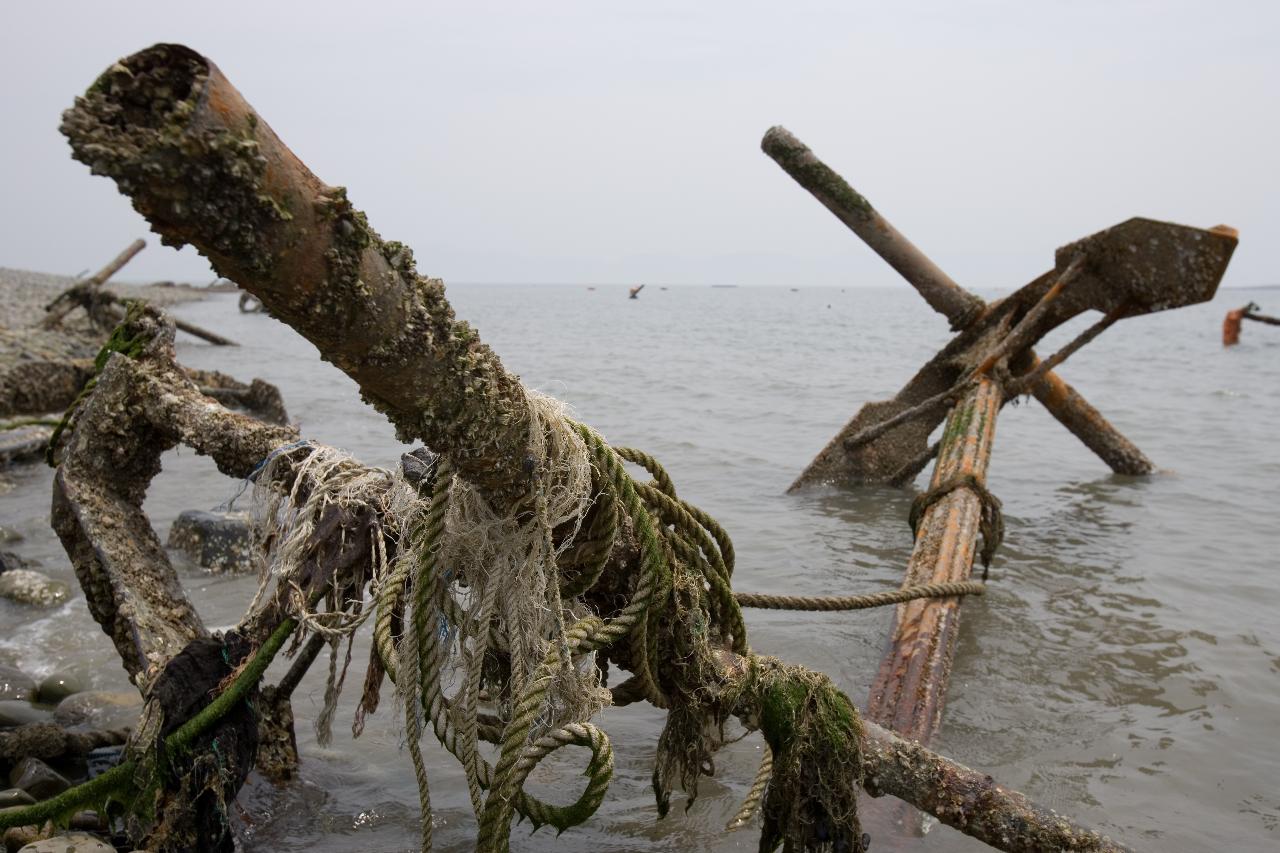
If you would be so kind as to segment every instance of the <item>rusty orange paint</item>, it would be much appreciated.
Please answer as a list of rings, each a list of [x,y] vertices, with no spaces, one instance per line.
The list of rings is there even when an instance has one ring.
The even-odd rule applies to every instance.
[[[1241,308],[1228,311],[1224,319],[1223,328],[1223,347],[1232,346],[1238,344],[1241,330],[1242,321],[1246,313],[1246,309]]]

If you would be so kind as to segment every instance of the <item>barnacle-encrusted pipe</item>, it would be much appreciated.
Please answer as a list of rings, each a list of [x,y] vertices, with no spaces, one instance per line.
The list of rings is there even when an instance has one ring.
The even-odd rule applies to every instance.
[[[404,440],[419,439],[448,457],[455,468],[499,508],[524,498],[528,478],[522,475],[528,437],[528,411],[522,387],[467,323],[456,320],[439,280],[419,276],[409,248],[380,238],[339,187],[328,187],[298,159],[209,60],[187,47],[162,43],[114,63],[63,116],[62,129],[76,158],[113,180],[168,246],[194,245],[218,271],[257,296],[272,313],[307,337],[325,357],[357,381],[366,400],[388,416]]]

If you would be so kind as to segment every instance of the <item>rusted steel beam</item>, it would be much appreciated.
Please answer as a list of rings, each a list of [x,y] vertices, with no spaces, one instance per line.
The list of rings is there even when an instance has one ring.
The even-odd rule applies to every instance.
[[[896,606],[888,648],[871,689],[867,717],[911,739],[927,745],[939,726],[958,634],[960,598],[916,600]],[[904,586],[929,583],[966,581],[971,575],[982,510],[980,496],[972,489],[961,487],[949,492],[924,511],[917,529],[915,544],[904,579]],[[985,484],[998,412],[1004,400],[1000,384],[984,378],[961,400],[948,416],[931,484],[934,489],[959,477],[970,476]]]
[[[1116,473],[1134,475],[1150,473],[1153,469],[1151,462],[1138,448],[1113,429],[1105,417],[1072,387],[1051,370],[1038,382],[1031,385],[1031,393],[1057,420],[1065,426]]]
[[[906,279],[935,310],[947,317],[955,331],[966,328],[987,308],[985,301],[961,287],[880,214],[868,201],[785,128],[775,126],[765,134],[762,149]],[[1150,460],[1065,381],[1051,372],[1030,388],[1033,394],[1068,429],[1117,473],[1146,475],[1155,469]],[[806,470],[797,481],[797,485],[818,479],[818,471]],[[870,418],[863,418],[859,428],[868,427]],[[899,468],[907,460],[897,460]]]

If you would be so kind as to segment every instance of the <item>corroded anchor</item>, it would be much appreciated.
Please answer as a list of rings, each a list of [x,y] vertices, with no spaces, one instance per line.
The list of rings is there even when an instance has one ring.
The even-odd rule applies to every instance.
[[[1224,225],[1205,230],[1137,217],[1056,250],[1054,268],[1004,299],[988,304],[959,287],[873,209],[870,204],[783,128],[773,128],[764,138],[763,149],[913,284],[935,309],[949,317],[958,334],[890,400],[867,403],[798,478],[792,489],[812,484],[902,483],[914,477],[935,454],[938,458],[929,487],[913,507],[914,545],[903,586],[969,580],[980,533],[989,553],[1000,526],[990,522],[999,505],[984,487],[997,416],[1005,401],[1029,391],[1118,473],[1148,473],[1151,462],[1051,370],[1119,319],[1208,301],[1215,293],[1238,241],[1235,230]],[[911,601],[897,606],[888,645],[869,695],[866,716],[910,739],[927,745],[939,726],[958,635],[960,597]],[[1103,317],[1042,363],[1031,349],[1050,330],[1091,309]],[[930,447],[928,437],[945,417],[942,438]]]
[[[934,309],[948,317],[958,334],[890,400],[867,403],[801,474],[791,489],[813,484],[902,483],[914,477],[936,453],[927,440],[958,397],[955,386],[965,376],[1009,374],[1005,398],[1029,392],[1117,473],[1144,474],[1154,470],[1150,461],[1077,392],[1051,370],[1118,319],[1211,300],[1236,244],[1236,231],[1223,225],[1206,231],[1137,217],[1057,250],[1055,268],[1006,298],[990,304],[959,286],[888,222],[870,203],[785,129],[776,126],[763,137],[762,149],[912,284]],[[1103,321],[1041,365],[1031,348],[1050,330],[1089,309],[1103,312]]]

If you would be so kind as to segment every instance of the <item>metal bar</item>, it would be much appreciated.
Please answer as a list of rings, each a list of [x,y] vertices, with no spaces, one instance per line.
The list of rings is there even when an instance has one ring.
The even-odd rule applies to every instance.
[[[872,205],[785,128],[776,125],[766,133],[761,148],[787,172],[904,277],[934,309],[948,318],[954,330],[964,329],[983,310],[985,302],[956,283],[880,214]]]
[[[888,645],[869,695],[866,717],[918,743],[927,746],[940,725],[953,659],[958,644],[961,597],[916,600],[896,606]],[[982,513],[981,498],[970,488],[956,488],[924,511],[902,586],[970,580]],[[936,488],[959,476],[973,475],[979,483],[985,483],[997,417],[1005,399],[1001,385],[984,377],[961,400],[947,418],[930,487]],[[910,808],[902,821],[910,826]]]
[[[917,600],[896,606],[889,647],[870,692],[867,717],[923,744],[928,744],[939,725],[958,633],[960,598]],[[978,494],[968,488],[957,488],[924,511],[903,585],[966,581],[971,575],[982,508]],[[998,412],[1004,400],[1000,384],[984,378],[963,398],[948,417],[932,481],[934,488],[962,475],[972,475],[980,482],[985,482]]]
[[[973,770],[891,732],[870,721],[863,720],[862,757],[866,789],[874,796],[890,794],[937,818],[942,822],[1001,851],[1061,850],[1080,851],[1125,851],[1130,849],[1098,832],[1087,828],[1016,791],[998,784],[991,776]]]

